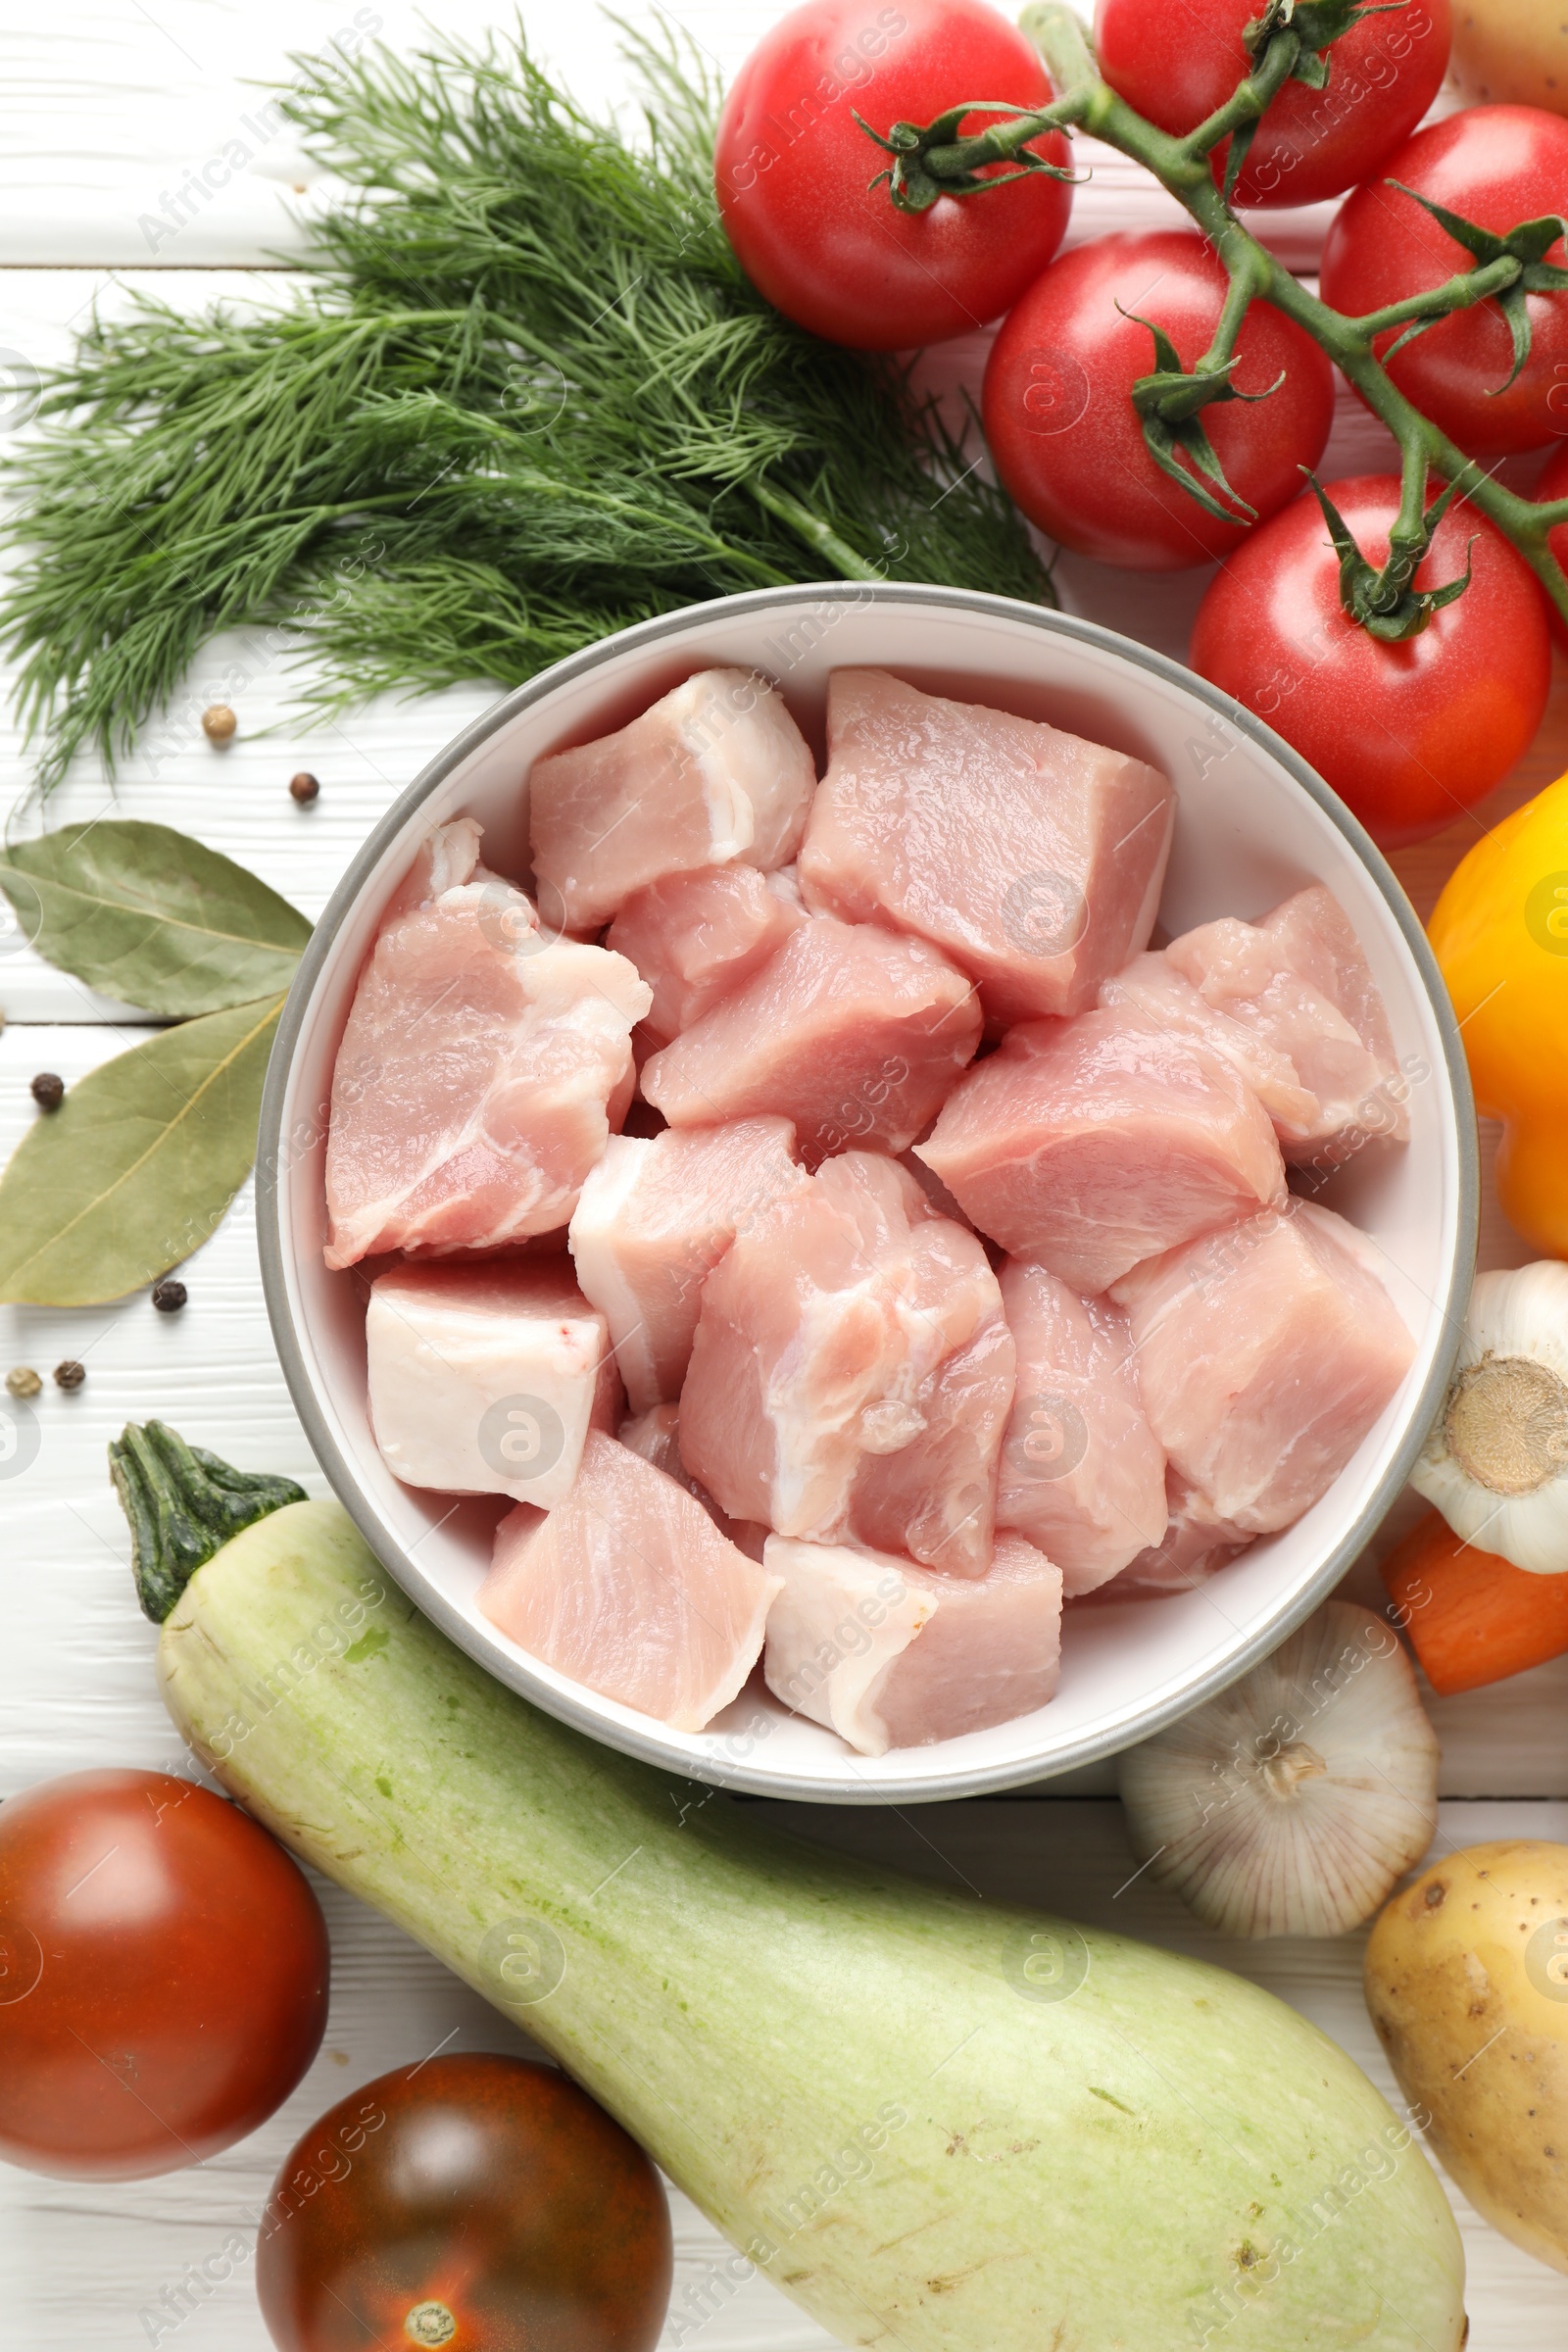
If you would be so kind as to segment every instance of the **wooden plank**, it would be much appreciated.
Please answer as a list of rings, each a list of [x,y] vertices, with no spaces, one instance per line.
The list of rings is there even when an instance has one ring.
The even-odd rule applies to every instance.
[[[66,0],[46,17],[9,27],[6,86],[0,101],[0,265],[196,269],[257,266],[307,250],[310,215],[335,192],[270,99],[296,74],[290,57],[352,59],[373,36],[406,51],[427,37],[415,0],[276,0],[265,10],[212,0]],[[525,17],[532,45],[583,104],[606,109],[621,99],[626,81],[609,16],[560,0],[533,0]],[[1135,166],[1090,138],[1076,142],[1075,168],[1087,176],[1075,192],[1071,242],[1121,228],[1184,224],[1187,216]],[[686,0],[678,10],[636,0],[619,12],[636,25],[679,28],[727,81],[779,12],[772,0]],[[1258,216],[1269,239],[1293,267],[1314,267],[1333,206]],[[469,39],[507,19],[491,0],[446,0],[440,26]]]

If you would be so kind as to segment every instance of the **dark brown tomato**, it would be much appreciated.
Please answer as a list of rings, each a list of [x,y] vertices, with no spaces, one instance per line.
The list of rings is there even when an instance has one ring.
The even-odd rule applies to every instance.
[[[318,2047],[327,2011],[329,1952],[321,1911],[302,1871],[270,1836],[232,1804],[186,1781],[154,1771],[101,1770],[69,1775],[26,1790],[0,1806],[0,2158],[31,2170],[74,2180],[143,2178],[193,2164],[228,2147],[266,2120],[297,2084]]]
[[[672,2248],[666,2199],[653,2164],[626,2132],[568,2078],[549,2067],[495,2054],[441,2056],[379,2078],[344,2100],[299,2140],[279,2175],[258,2237],[257,2283],[263,2315],[279,2352],[385,2352],[428,2345],[442,2352],[649,2352],[660,2337],[671,2287]]]

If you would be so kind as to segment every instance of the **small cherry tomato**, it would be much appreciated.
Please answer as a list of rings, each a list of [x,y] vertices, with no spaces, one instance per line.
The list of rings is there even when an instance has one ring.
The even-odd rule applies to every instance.
[[[233,2144],[266,2120],[300,2082],[321,2039],[327,2010],[329,1952],[320,1907],[297,1864],[262,1828],[230,1803],[181,1779],[150,1771],[107,1770],[72,1774],[24,1791],[0,1807],[0,2158],[63,2179],[135,2180],[199,2162]]]
[[[1330,228],[1320,281],[1325,301],[1352,316],[1364,316],[1477,267],[1476,259],[1408,195],[1386,182],[1395,180],[1486,229],[1502,234],[1530,220],[1568,211],[1568,120],[1524,106],[1473,108],[1424,128],[1388,161],[1385,175],[1348,197]],[[1530,355],[1512,385],[1513,348],[1507,320],[1490,300],[1439,319],[1387,362],[1390,376],[1416,406],[1465,451],[1495,455],[1540,448],[1568,426],[1568,291],[1525,296],[1533,337]],[[1568,249],[1559,237],[1544,257],[1554,267],[1568,266]],[[1392,328],[1375,345],[1381,357],[1397,338]]]
[[[1146,319],[1161,324],[1189,368],[1209,346],[1229,283],[1223,266],[1196,232],[1109,235],[1055,260],[1009,314],[993,348],[984,382],[982,421],[999,476],[1026,515],[1059,543],[1112,564],[1164,571],[1200,564],[1239,545],[1250,523],[1215,518],[1156,466],[1130,398],[1134,381],[1156,371],[1155,346]],[[1331,428],[1334,396],[1331,364],[1313,340],[1270,305],[1254,302],[1242,327],[1233,378],[1238,390],[1268,397],[1211,404],[1201,416],[1229,484],[1262,517],[1298,493],[1302,467],[1316,466]]]
[[[1405,643],[1383,644],[1347,616],[1340,602],[1338,560],[1316,499],[1307,493],[1254,534],[1225,564],[1200,607],[1189,657],[1193,668],[1271,724],[1330,783],[1383,848],[1398,847],[1442,829],[1494,788],[1528,747],[1544,715],[1551,671],[1545,601],[1523,559],[1482,515],[1458,504],[1446,512],[1415,578],[1417,588],[1436,588],[1464,572],[1468,542],[1474,571],[1467,591]],[[1400,497],[1397,477],[1370,475],[1330,484],[1327,491],[1370,564],[1384,563]]]
[[[1329,81],[1320,91],[1293,78],[1285,84],[1263,118],[1238,179],[1236,201],[1245,206],[1278,207],[1312,203],[1341,193],[1373,172],[1421,121],[1443,82],[1451,41],[1450,0],[1408,0],[1408,5],[1364,16],[1328,48]],[[1155,125],[1179,136],[1195,128],[1229,99],[1250,65],[1242,34],[1262,12],[1259,0],[1186,0],[1177,8],[1161,0],[1097,0],[1095,44],[1105,80]],[[1216,151],[1216,170],[1223,170],[1224,147]]]
[[[715,182],[724,224],[741,265],[763,295],[790,318],[833,342],[868,350],[907,349],[965,333],[1001,315],[1052,257],[1067,226],[1071,191],[1065,182],[1035,173],[982,194],[944,196],[918,216],[895,209],[886,182],[872,185],[889,161],[856,117],[883,135],[900,121],[923,124],[964,100],[1001,101],[1025,110],[1049,103],[1053,90],[1034,45],[984,0],[808,0],[775,24],[740,70],[725,101],[715,142]],[[1059,132],[1030,143],[1045,160],[1067,169],[1069,148]],[[995,116],[967,118],[962,132],[987,128]],[[1009,167],[994,166],[986,176],[1004,176]]]
[[[1568,497],[1568,439],[1548,463],[1534,494],[1540,503],[1551,503]],[[1554,527],[1548,543],[1560,565],[1568,571],[1568,522]],[[1547,599],[1548,611],[1554,632],[1568,645],[1568,625],[1557,607]],[[1565,390],[1564,408],[1568,411],[1568,390]],[[1568,415],[1564,416],[1564,430],[1568,432]]]
[[[368,2352],[430,2345],[448,2352],[650,2352],[662,2330],[670,2289],[673,2251],[666,2199],[654,2165],[620,2127],[565,2076],[546,2066],[498,2055],[447,2055],[385,2075],[340,2102],[302,2137],[282,2167],[260,2226],[256,2282],[264,2319],[279,2352]]]

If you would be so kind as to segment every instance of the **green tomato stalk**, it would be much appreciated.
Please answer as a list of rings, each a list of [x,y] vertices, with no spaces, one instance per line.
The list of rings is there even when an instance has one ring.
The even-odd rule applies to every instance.
[[[1568,577],[1548,544],[1552,529],[1568,520],[1568,498],[1539,505],[1504,487],[1462,451],[1396,387],[1374,353],[1375,341],[1393,327],[1405,328],[1395,349],[1438,320],[1485,300],[1496,301],[1511,328],[1516,376],[1531,350],[1527,294],[1568,290],[1568,273],[1543,258],[1568,225],[1555,215],[1522,224],[1501,238],[1413,194],[1475,258],[1475,267],[1437,286],[1358,318],[1340,314],[1302,284],[1237,218],[1229,200],[1247,151],[1266,109],[1292,77],[1321,89],[1331,77],[1331,45],[1371,10],[1352,0],[1269,0],[1246,34],[1253,68],[1223,106],[1184,137],[1164,133],[1140,115],[1102,78],[1085,26],[1061,0],[1032,0],[1019,23],[1041,53],[1059,96],[1048,107],[1021,113],[987,101],[951,107],[924,127],[900,122],[884,134],[862,125],[892,160],[882,174],[898,209],[922,212],[944,194],[970,198],[1043,165],[1028,145],[1049,130],[1082,128],[1145,167],[1184,206],[1228,271],[1229,290],[1211,345],[1191,370],[1182,370],[1167,337],[1151,322],[1156,367],[1132,388],[1147,445],[1155,462],[1209,513],[1236,522],[1253,514],[1227,484],[1201,420],[1205,406],[1242,396],[1230,381],[1240,328],[1253,301],[1265,299],[1309,333],[1394,435],[1401,452],[1401,503],[1382,568],[1368,563],[1315,481],[1341,563],[1341,597],[1347,614],[1385,642],[1413,637],[1467,586],[1470,572],[1437,590],[1416,590],[1413,580],[1444,511],[1459,495],[1488,517],[1529,563],[1560,614],[1568,621]],[[1002,118],[971,137],[956,136],[963,119],[977,113]],[[1223,188],[1215,183],[1209,156],[1230,138]],[[981,170],[1003,161],[1016,170],[985,179]],[[1447,488],[1429,504],[1428,484],[1434,474]]]

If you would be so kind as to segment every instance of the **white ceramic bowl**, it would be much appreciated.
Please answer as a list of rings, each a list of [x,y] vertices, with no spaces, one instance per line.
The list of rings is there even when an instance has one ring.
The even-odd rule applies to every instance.
[[[545,1709],[613,1746],[702,1780],[796,1799],[874,1802],[945,1798],[1019,1785],[1119,1750],[1214,1693],[1276,1645],[1333,1587],[1398,1493],[1448,1377],[1473,1264],[1477,1190],[1473,1113],[1458,1031],[1423,934],[1388,865],[1336,797],[1269,729],[1172,662],[1093,624],[999,598],[913,586],[768,590],[705,605],[639,625],[563,662],[500,701],[424,770],[364,847],[316,930],[283,1014],[264,1095],[259,1170],[263,1272],[274,1333],[295,1402],[325,1473],[378,1557],[432,1619],[498,1677]],[[475,1610],[497,1501],[462,1502],[400,1486],[380,1461],[367,1415],[363,1278],[324,1269],[323,1149],[332,1066],[356,981],[387,898],[430,824],[466,812],[485,825],[485,861],[518,878],[526,874],[525,779],[535,757],[616,729],[694,670],[718,663],[757,667],[773,676],[820,756],[827,672],[845,664],[887,665],[922,687],[1050,719],[1156,763],[1175,779],[1180,805],[1161,918],[1172,934],[1220,913],[1257,914],[1310,880],[1329,885],[1353,921],[1382,991],[1411,1088],[1409,1148],[1368,1148],[1320,1195],[1370,1233],[1384,1252],[1389,1285],[1419,1342],[1405,1384],[1327,1494],[1297,1526],[1254,1546],[1200,1589],[1174,1597],[1067,1611],[1059,1693],[1047,1708],[983,1733],[867,1760],[765,1694],[758,1678],[705,1735],[681,1735],[564,1679],[510,1643]]]

